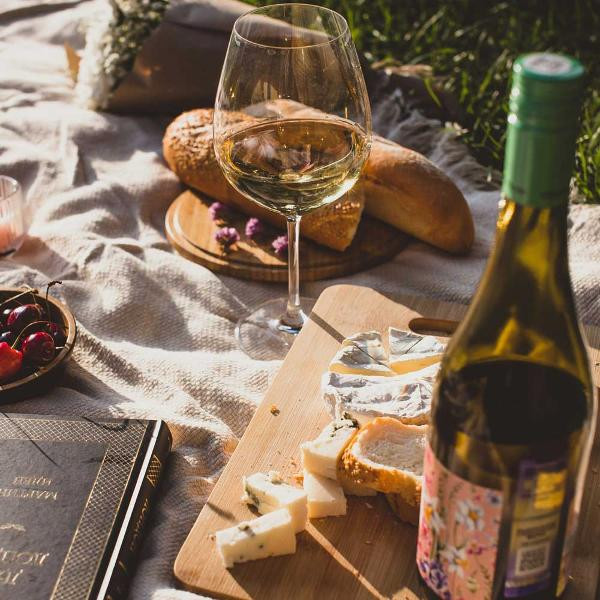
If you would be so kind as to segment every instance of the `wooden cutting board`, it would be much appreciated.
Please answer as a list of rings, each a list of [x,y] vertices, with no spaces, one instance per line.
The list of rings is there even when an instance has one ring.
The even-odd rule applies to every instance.
[[[213,200],[197,192],[189,190],[177,197],[168,209],[165,220],[166,234],[171,244],[180,254],[214,271],[246,279],[275,282],[286,282],[288,277],[287,266],[287,256],[279,257],[270,246],[273,239],[284,232],[268,226],[268,234],[256,242],[245,237],[243,232],[248,216],[232,211],[227,225],[237,228],[242,240],[227,252],[223,252],[213,236],[221,226],[213,222],[208,213],[208,209]],[[301,237],[300,252],[301,281],[310,281],[343,276],[370,268],[391,259],[409,243],[410,237],[387,224],[363,214],[353,242],[345,251],[339,252],[317,244]]]
[[[259,471],[278,470],[289,480],[300,471],[299,444],[313,438],[330,419],[319,393],[320,379],[344,337],[359,331],[375,329],[385,332],[390,325],[405,329],[417,326],[420,333],[431,326],[428,320],[418,321],[422,315],[444,319],[461,319],[465,306],[424,299],[405,298],[399,303],[368,288],[344,285],[327,288],[320,297],[307,324],[294,344],[181,549],[174,566],[175,575],[186,588],[218,598],[250,598],[274,600],[384,598],[411,599],[424,597],[419,587],[415,565],[416,529],[394,518],[381,494],[375,498],[348,497],[348,516],[311,521],[305,532],[297,535],[297,554],[244,563],[228,570],[223,567],[211,534],[255,515],[240,501],[242,475]],[[586,484],[573,578],[563,598],[582,600],[595,598],[600,568],[600,445],[597,433]],[[600,380],[600,328],[588,329],[596,385]],[[446,332],[453,329],[447,322],[434,324]]]

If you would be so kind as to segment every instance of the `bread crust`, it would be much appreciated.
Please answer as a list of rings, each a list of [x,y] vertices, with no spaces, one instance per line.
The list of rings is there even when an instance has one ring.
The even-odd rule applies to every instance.
[[[397,516],[402,520],[416,526],[418,525],[420,505],[418,504],[414,505],[406,502],[402,495],[398,494],[390,494],[385,495],[390,507]]]
[[[474,242],[474,227],[472,217],[464,196],[449,178],[426,158],[418,153],[377,136],[374,140],[371,153],[359,182],[365,193],[367,213],[435,246],[452,253],[462,254],[468,252]]]

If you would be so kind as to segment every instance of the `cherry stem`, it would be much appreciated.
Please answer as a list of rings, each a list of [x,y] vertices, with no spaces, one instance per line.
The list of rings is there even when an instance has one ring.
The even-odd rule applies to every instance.
[[[16,300],[22,296],[26,295],[30,293],[35,294],[39,293],[37,289],[33,288],[24,291],[0,303],[0,309],[1,309],[7,304]],[[34,298],[34,303],[35,301],[35,296]]]
[[[47,326],[49,323],[49,321],[37,321],[30,323],[26,326],[23,329],[19,334],[10,348],[15,349],[18,345],[18,344],[25,333],[29,331],[33,326],[37,326],[42,325]]]
[[[51,287],[58,284],[58,285],[62,285],[62,281],[57,280],[53,280],[49,282],[48,282],[46,286],[45,300],[48,320],[51,317],[50,308],[48,300],[48,294]]]

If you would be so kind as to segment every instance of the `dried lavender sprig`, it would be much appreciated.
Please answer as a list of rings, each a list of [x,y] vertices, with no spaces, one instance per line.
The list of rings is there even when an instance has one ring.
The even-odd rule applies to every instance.
[[[228,250],[231,246],[240,240],[240,236],[237,230],[233,227],[223,227],[216,232],[214,236],[215,240],[222,246],[224,250]]]
[[[229,215],[229,210],[227,206],[220,202],[216,201],[209,206],[208,212],[210,217],[213,221],[220,221],[225,219]]]
[[[245,226],[245,234],[248,238],[252,239],[257,236],[261,235],[264,231],[264,227],[262,223],[258,218],[252,217],[247,222]]]
[[[288,235],[280,235],[273,241],[271,245],[276,254],[280,255],[284,255],[287,253],[289,244]]]

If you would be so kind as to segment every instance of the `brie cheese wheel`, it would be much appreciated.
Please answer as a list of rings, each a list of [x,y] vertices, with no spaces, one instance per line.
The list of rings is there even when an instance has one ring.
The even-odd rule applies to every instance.
[[[389,342],[390,352],[389,363],[392,370],[399,374],[403,374],[422,369],[430,365],[440,362],[444,351],[444,345],[433,336],[423,336],[410,332],[400,330],[390,327],[389,330]]]
[[[430,410],[433,387],[439,366],[435,364],[421,370],[405,375],[397,375],[393,377],[380,377],[360,375],[348,375],[329,372],[322,377],[322,391],[324,400],[334,418],[345,414],[355,419],[361,427],[376,417],[385,416],[397,418],[406,424],[423,424],[428,422]]]
[[[308,471],[335,480],[337,479],[337,461],[349,441],[358,432],[358,427],[355,421],[348,419],[339,419],[326,426],[318,437],[311,441],[304,442],[301,446],[303,468]]]
[[[389,376],[395,375],[388,365],[388,357],[382,342],[381,334],[377,330],[363,333],[359,333],[345,339],[329,366],[330,371],[342,374],[355,374]]]
[[[243,478],[243,485],[244,493],[242,501],[255,506],[262,515],[279,509],[284,508],[290,513],[295,533],[305,529],[307,518],[307,501],[306,494],[303,490],[284,483],[278,472],[272,471],[267,474],[259,472]]]
[[[303,486],[307,495],[308,513],[309,518],[318,518],[330,516],[342,516],[346,514],[346,499],[341,485],[336,481],[304,470],[303,475]]]
[[[252,520],[242,522],[230,528],[216,532],[216,545],[226,568],[232,568],[234,564],[267,557],[294,553],[296,549],[296,538],[292,518],[288,510],[284,509],[279,509]]]

